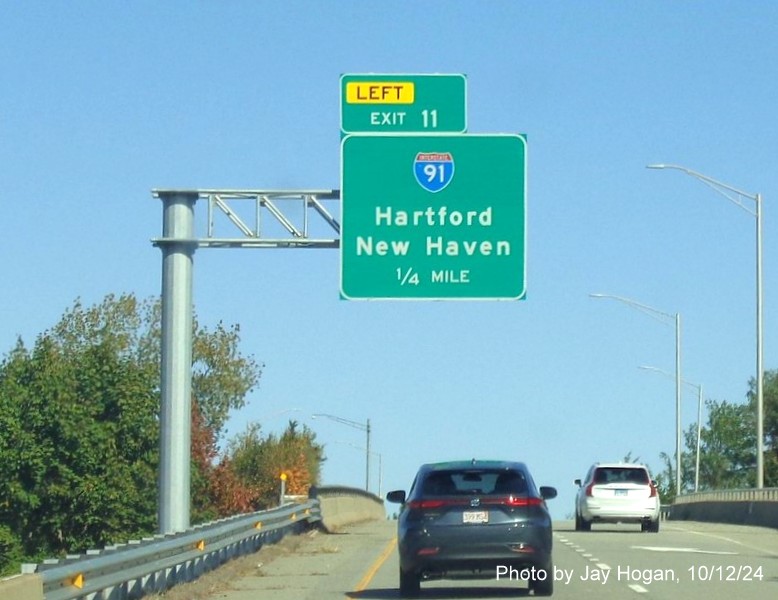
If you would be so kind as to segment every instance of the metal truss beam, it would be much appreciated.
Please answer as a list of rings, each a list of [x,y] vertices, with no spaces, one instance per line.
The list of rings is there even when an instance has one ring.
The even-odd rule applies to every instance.
[[[156,189],[151,191],[155,198],[174,195],[185,194],[207,202],[207,222],[205,234],[187,241],[200,248],[340,248],[340,223],[327,206],[330,201],[340,203],[340,190],[221,190],[217,189],[185,190]],[[153,245],[162,246],[184,240],[161,237],[151,239]],[[228,236],[221,233],[225,226],[230,229]]]

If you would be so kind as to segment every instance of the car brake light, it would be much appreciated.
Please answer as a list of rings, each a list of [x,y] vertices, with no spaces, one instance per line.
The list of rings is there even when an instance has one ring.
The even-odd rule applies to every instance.
[[[585,491],[585,495],[589,497],[591,497],[593,494],[593,489],[594,483],[590,483],[586,488]]]
[[[510,496],[506,499],[506,503],[510,506],[538,506],[542,505],[545,501],[541,498],[535,497],[518,497]]]
[[[412,509],[433,509],[443,507],[446,501],[440,500],[416,500],[408,502],[408,507]]]
[[[532,506],[541,506],[544,502],[543,498],[523,496],[515,496],[511,495],[506,497],[500,497],[492,499],[483,499],[481,503],[484,504],[491,504],[506,505],[511,507]]]
[[[418,509],[422,510],[429,509],[437,509],[446,506],[453,506],[466,504],[469,501],[465,499],[424,499],[420,500],[415,500],[407,502],[407,506],[412,509]]]
[[[650,486],[650,493],[649,497],[653,497],[652,498],[657,496],[657,487],[653,484],[649,484]]]

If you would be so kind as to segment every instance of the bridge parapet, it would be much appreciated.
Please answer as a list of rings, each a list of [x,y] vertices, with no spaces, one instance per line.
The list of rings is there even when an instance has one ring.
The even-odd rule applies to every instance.
[[[362,490],[340,486],[322,486],[317,488],[311,488],[310,497],[319,500],[323,527],[329,532],[335,532],[340,528],[346,525],[363,521],[374,520],[382,520],[386,518],[383,499],[373,494]]]
[[[669,510],[669,519],[674,520],[689,520],[728,523],[746,525],[754,525],[778,528],[778,488],[764,488],[762,489],[744,489],[697,492],[678,496]]]

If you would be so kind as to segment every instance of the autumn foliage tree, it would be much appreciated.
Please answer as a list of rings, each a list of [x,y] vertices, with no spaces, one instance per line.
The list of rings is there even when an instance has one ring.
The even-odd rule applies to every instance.
[[[276,505],[279,498],[280,480],[281,474],[286,474],[286,493],[290,495],[307,495],[310,487],[319,484],[320,468],[323,461],[323,447],[317,443],[315,433],[305,425],[301,429],[298,422],[292,420],[280,436],[271,433],[263,437],[259,424],[251,424],[245,432],[232,440],[228,452],[229,457],[240,480],[257,492],[256,508],[265,508]]]
[[[197,403],[193,403],[192,412],[192,454],[191,477],[192,499],[192,522],[203,522],[226,516],[253,511],[259,495],[256,489],[246,484],[237,476],[230,457],[225,454],[219,455],[216,437],[212,429],[206,423]]]

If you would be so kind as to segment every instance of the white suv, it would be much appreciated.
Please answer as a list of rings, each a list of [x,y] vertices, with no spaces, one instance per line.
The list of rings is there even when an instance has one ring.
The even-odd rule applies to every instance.
[[[592,523],[640,522],[642,531],[659,532],[660,502],[656,481],[652,480],[646,466],[632,463],[597,463],[591,466],[584,480],[576,479],[575,483],[579,486],[576,496],[575,527],[576,531],[590,531]]]

